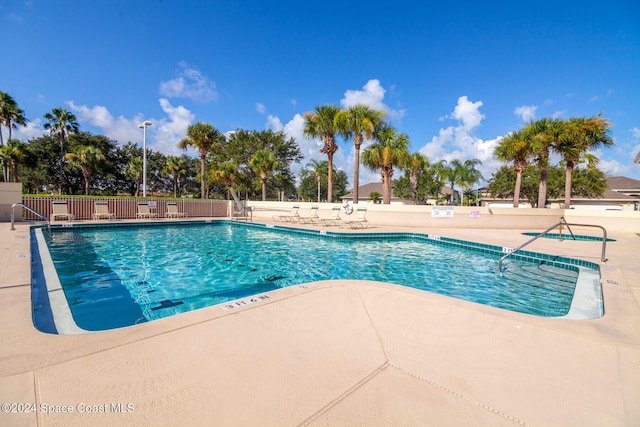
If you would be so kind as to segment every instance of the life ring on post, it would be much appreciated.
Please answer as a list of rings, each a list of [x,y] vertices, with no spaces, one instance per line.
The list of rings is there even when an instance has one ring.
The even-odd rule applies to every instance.
[[[343,206],[342,204],[342,209],[345,214],[348,215],[352,214],[353,210],[353,208],[351,204],[351,202],[346,202]]]

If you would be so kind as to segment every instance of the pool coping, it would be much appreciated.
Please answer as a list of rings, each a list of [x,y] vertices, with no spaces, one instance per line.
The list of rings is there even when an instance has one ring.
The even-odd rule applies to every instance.
[[[547,264],[564,268],[568,265],[578,270],[578,275],[571,303],[567,314],[560,316],[539,316],[550,318],[577,320],[589,320],[604,316],[604,305],[599,265],[569,258],[527,251],[522,251],[512,257],[529,260],[546,260]],[[448,238],[440,235],[402,232],[361,233],[357,232],[347,233],[322,230],[311,230],[285,226],[221,220],[215,222],[232,224],[237,226],[277,230],[292,233],[340,239],[370,239],[399,237],[426,240],[433,244],[438,244],[459,247],[475,251],[502,254],[510,253],[512,248]],[[35,235],[36,247],[31,250],[38,250],[44,274],[44,279],[55,328],[60,335],[70,335],[103,332],[83,329],[75,321],[57,273],[42,232],[43,227],[31,227]],[[76,225],[67,224],[51,227],[66,230],[72,228],[107,228],[130,227],[141,225],[136,222],[122,222],[97,225],[89,224]],[[232,300],[210,306],[217,307],[231,306],[240,302],[271,294],[274,290]],[[142,226],[160,226],[190,224],[212,224],[211,220],[203,221],[177,221],[157,223],[146,223]],[[496,307],[498,309],[512,311],[507,309]],[[432,292],[428,290],[421,290],[425,292]]]

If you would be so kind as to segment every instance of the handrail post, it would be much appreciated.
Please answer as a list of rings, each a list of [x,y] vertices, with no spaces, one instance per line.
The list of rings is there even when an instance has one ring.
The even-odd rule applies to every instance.
[[[18,202],[13,204],[12,203],[11,222],[11,230],[15,230],[14,222],[15,214],[15,208],[16,206],[20,206],[38,216],[46,221],[50,227],[50,222],[49,218],[43,215],[23,204]]]
[[[500,258],[499,263],[499,273],[502,274],[502,264],[505,259],[509,256],[518,251],[539,238],[544,236],[554,229],[563,225],[566,225],[574,240],[576,240],[574,235],[569,226],[573,225],[589,227],[595,227],[600,228],[603,232],[603,240],[601,258],[601,262],[606,262],[606,249],[607,233],[605,228],[601,226],[597,225],[585,224],[571,224],[567,223],[564,217],[560,217],[560,222],[552,226],[515,248],[510,252]],[[560,238],[561,240],[561,233]]]

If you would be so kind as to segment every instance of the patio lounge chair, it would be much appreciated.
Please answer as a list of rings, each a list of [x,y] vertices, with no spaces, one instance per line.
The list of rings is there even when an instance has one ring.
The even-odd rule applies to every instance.
[[[93,214],[93,219],[98,220],[103,218],[111,220],[115,219],[115,215],[109,211],[108,202],[104,201],[96,201],[94,204],[95,210]]]
[[[354,229],[359,228],[368,228],[368,222],[366,218],[366,214],[367,208],[358,208],[356,211],[356,217],[351,220],[343,220],[343,226],[346,227],[348,226]]]
[[[304,223],[316,224],[320,221],[320,217],[316,214],[319,208],[318,206],[312,206],[310,210],[310,214],[307,216],[302,216],[299,218],[299,222]]]
[[[288,215],[274,215],[273,218],[274,221],[291,222],[297,222],[300,218],[299,214],[298,213],[300,207],[298,205],[294,205],[296,206],[293,206],[290,214]]]
[[[341,207],[333,207],[332,210],[330,217],[326,218],[323,218],[319,221],[325,226],[338,226],[341,222],[342,224],[342,219],[340,216]]]
[[[167,210],[166,217],[169,218],[174,218],[185,217],[188,215],[187,214],[183,212],[179,212],[176,202],[167,202]]]
[[[69,212],[67,202],[52,202],[52,209],[51,220],[53,221],[57,219],[57,218],[70,220],[74,220],[75,216]]]
[[[136,218],[142,219],[143,218],[153,218],[157,217],[157,213],[153,212],[150,211],[149,204],[147,203],[138,203],[138,213],[136,214]]]

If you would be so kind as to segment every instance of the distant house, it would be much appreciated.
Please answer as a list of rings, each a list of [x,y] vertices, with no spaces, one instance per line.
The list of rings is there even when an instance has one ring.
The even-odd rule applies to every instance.
[[[571,202],[571,209],[621,210],[639,210],[640,202],[640,180],[624,177],[617,176],[615,177],[606,177],[607,184],[607,188],[602,196],[591,198],[576,197],[572,195]],[[504,205],[513,199],[501,199],[493,198],[489,195],[483,192],[482,201],[483,206],[494,204]],[[556,208],[564,208],[564,198],[547,199],[547,207]],[[526,200],[520,200],[520,203],[530,207]]]
[[[572,196],[571,201],[571,209],[595,209],[618,210],[639,210],[640,198],[640,180],[618,176],[613,177],[607,177],[607,188],[602,196],[593,198],[581,198]],[[563,205],[564,200],[552,201]]]
[[[383,193],[383,186],[381,182],[369,183],[359,187],[358,200],[359,203],[369,203],[371,193],[376,192],[382,195]],[[405,204],[409,205],[414,202],[410,199],[394,197],[392,188],[391,199],[391,204]],[[451,188],[447,186],[443,186],[439,195],[439,198],[452,194]],[[353,200],[353,191],[342,196],[341,197],[342,202],[351,201]],[[434,205],[436,204],[436,200],[429,199],[426,204]]]

